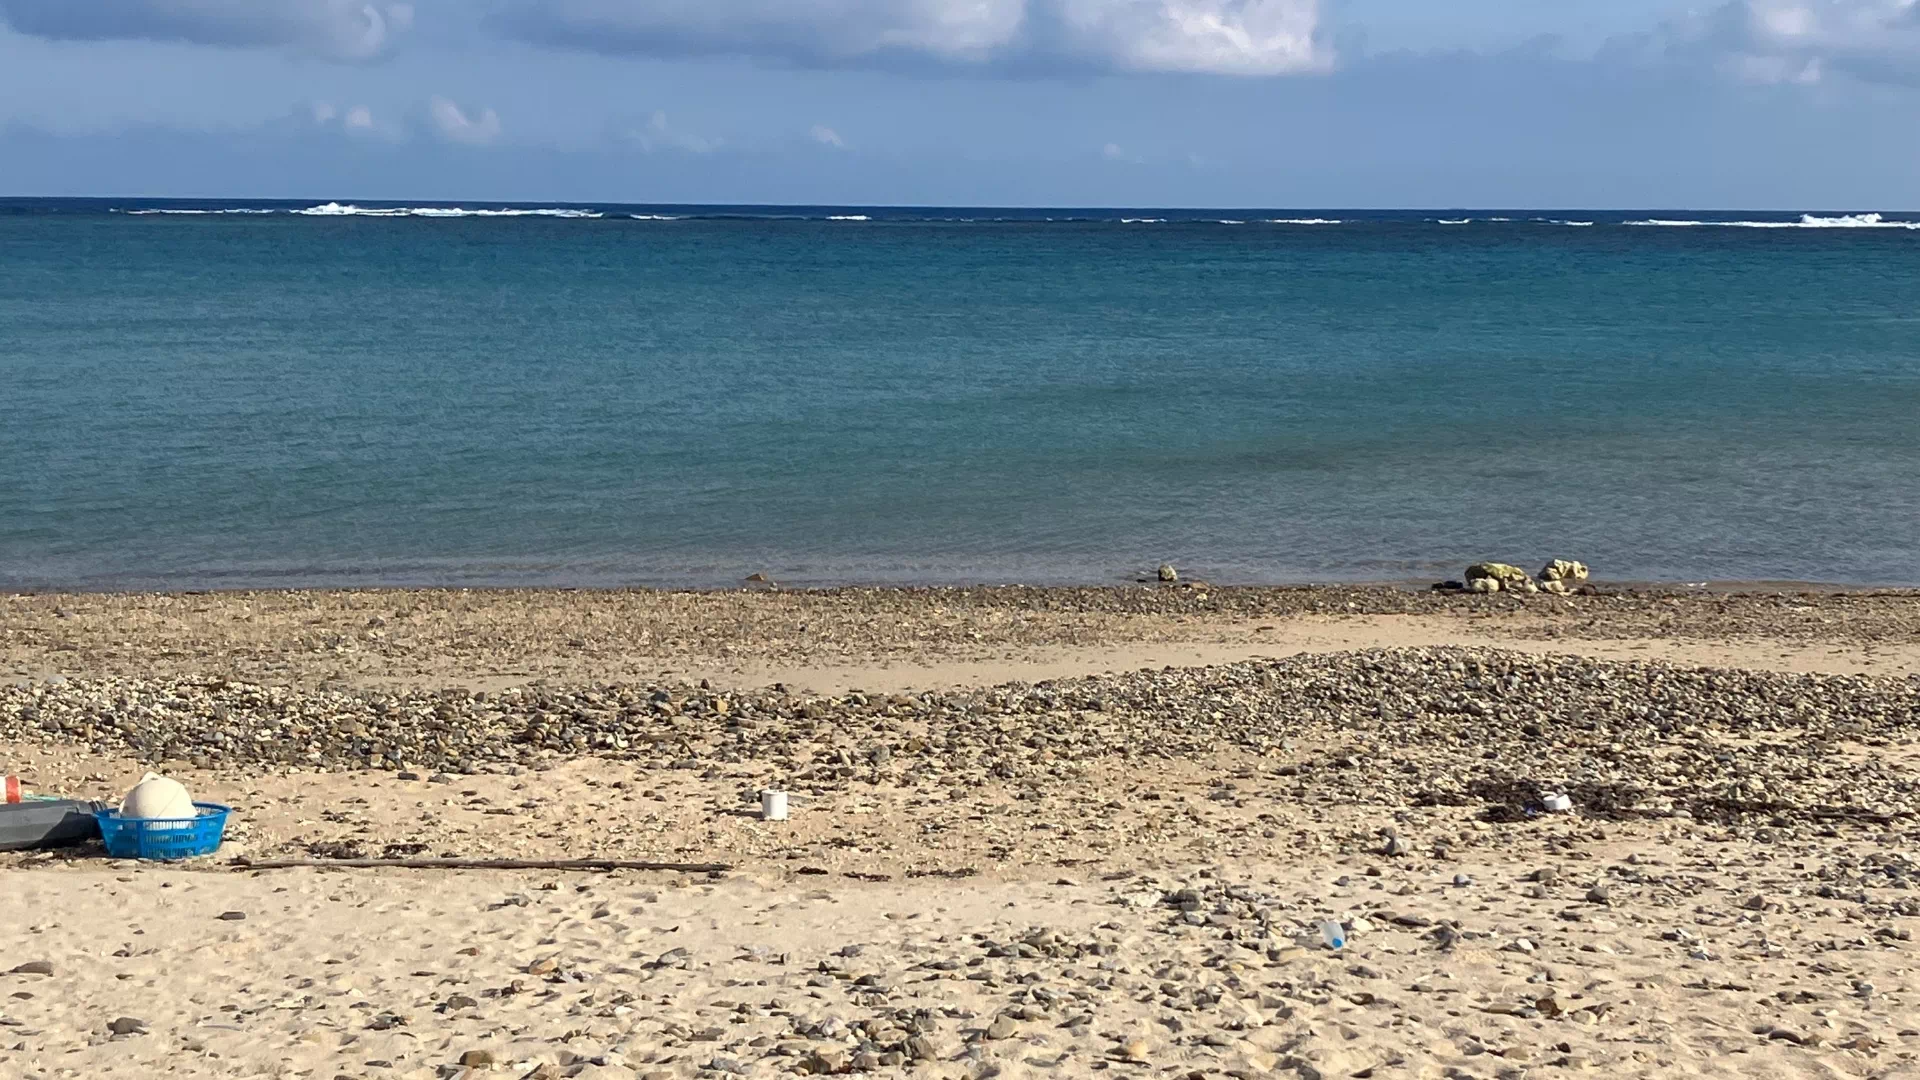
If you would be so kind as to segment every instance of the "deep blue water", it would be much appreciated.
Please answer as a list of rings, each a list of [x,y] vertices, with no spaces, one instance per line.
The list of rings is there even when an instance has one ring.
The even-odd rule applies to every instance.
[[[296,213],[316,204],[0,199],[0,587],[168,587],[389,583],[717,584],[760,570],[784,582],[1121,581],[1166,560],[1216,581],[1431,580],[1479,559],[1583,558],[1602,578],[1920,583],[1920,230],[1859,216],[1651,211],[1421,212],[568,207],[565,216]]]

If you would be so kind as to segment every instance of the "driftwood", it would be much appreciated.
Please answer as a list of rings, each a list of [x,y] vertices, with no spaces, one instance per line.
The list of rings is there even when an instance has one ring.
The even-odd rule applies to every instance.
[[[404,868],[408,869],[609,871],[628,870],[694,873],[715,873],[731,871],[732,866],[727,864],[696,864],[604,859],[533,860],[511,859],[424,858],[350,858],[352,859],[235,861],[231,868],[239,871],[305,868]]]

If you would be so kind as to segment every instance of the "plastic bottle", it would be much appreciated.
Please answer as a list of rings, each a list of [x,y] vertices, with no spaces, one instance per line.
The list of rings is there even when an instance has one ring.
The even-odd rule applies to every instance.
[[[1325,920],[1320,927],[1322,940],[1330,949],[1337,950],[1342,949],[1346,942],[1346,932],[1342,924],[1335,920]]]

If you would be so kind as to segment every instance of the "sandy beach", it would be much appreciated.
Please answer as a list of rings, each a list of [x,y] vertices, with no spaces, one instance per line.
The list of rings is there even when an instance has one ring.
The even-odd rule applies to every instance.
[[[1920,593],[1755,586],[1737,590],[1599,589],[1573,597],[1443,595],[1381,587],[1257,589],[1185,584],[1101,589],[747,589],[723,592],[406,590],[0,597],[0,766],[39,791],[113,800],[150,767],[239,812],[219,855],[170,867],[106,860],[97,849],[0,855],[12,897],[0,936],[1,1075],[26,1077],[703,1077],[893,1073],[968,1080],[1110,1074],[1162,1077],[1920,1076],[1919,922]],[[648,860],[728,866],[721,872],[254,869],[249,862],[425,857]],[[791,792],[791,821],[760,821],[761,788]],[[1350,937],[1339,951],[1321,942],[1329,918]],[[1574,811],[1546,812],[1541,796],[1565,792]]]

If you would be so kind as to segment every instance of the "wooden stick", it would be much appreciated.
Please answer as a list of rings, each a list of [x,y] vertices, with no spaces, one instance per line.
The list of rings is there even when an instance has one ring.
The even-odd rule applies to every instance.
[[[241,871],[302,868],[388,868],[478,870],[553,870],[604,871],[627,870],[714,873],[731,871],[730,864],[693,864],[604,859],[538,860],[442,858],[358,858],[321,860],[275,860],[252,862],[242,859],[231,864],[232,869]]]

